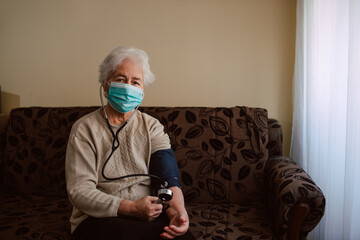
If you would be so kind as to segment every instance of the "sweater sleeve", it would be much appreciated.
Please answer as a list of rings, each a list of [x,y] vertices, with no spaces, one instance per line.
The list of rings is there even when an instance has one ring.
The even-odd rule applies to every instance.
[[[97,165],[95,150],[90,141],[85,141],[73,135],[69,139],[66,155],[65,170],[67,190],[70,202],[78,209],[88,215],[94,217],[113,217],[117,216],[118,207],[121,201],[120,198],[103,192],[97,189],[98,178]]]
[[[149,128],[151,143],[151,154],[152,154],[160,150],[169,149],[171,148],[170,141],[168,134],[164,132],[164,126],[156,119],[152,117],[151,118],[149,122]]]

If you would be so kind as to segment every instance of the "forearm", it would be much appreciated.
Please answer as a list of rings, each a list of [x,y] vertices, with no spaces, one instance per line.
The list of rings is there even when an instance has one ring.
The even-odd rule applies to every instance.
[[[132,216],[134,211],[134,201],[129,200],[125,200],[125,199],[121,201],[118,208],[118,215],[121,215]]]
[[[177,187],[171,187],[173,188],[169,188],[174,192],[173,199],[169,202],[170,206],[166,211],[167,215],[169,219],[170,220],[169,225],[164,227],[164,231],[160,236],[165,239],[173,239],[178,236],[185,234],[188,231],[189,227],[189,218],[185,208],[184,199],[181,189]]]
[[[117,212],[117,207],[120,203],[121,199],[117,197],[107,194],[91,187],[85,187],[88,185],[84,183],[82,187],[76,186],[72,187],[68,187],[68,195],[71,202],[75,207],[90,216],[95,217],[112,217],[116,216]]]
[[[173,192],[173,196],[172,200],[168,202],[170,205],[166,212],[168,216],[171,215],[173,215],[177,213],[185,213],[187,216],[187,213],[185,207],[184,199],[183,194],[180,188],[175,186],[170,188]]]

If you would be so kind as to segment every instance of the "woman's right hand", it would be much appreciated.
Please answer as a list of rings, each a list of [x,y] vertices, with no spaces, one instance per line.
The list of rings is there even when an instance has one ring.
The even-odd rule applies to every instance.
[[[147,196],[135,201],[126,200],[122,200],[119,206],[118,214],[121,215],[128,215],[137,217],[141,219],[149,222],[155,220],[162,212],[163,207],[162,204],[156,203],[156,200],[158,200],[158,197],[148,196]]]

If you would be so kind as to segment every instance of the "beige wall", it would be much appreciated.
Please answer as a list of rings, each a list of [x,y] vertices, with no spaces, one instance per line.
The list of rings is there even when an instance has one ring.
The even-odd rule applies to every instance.
[[[143,105],[170,106],[232,106],[241,105],[267,108],[270,117],[279,119],[284,129],[285,155],[289,152],[292,115],[292,81],[294,61],[296,0],[61,0],[0,0],[0,83],[3,93],[3,109],[9,109],[14,106],[54,106],[99,105],[98,65],[111,49],[119,45],[130,45],[144,49],[149,53],[152,70],[158,78],[152,87],[146,90]]]

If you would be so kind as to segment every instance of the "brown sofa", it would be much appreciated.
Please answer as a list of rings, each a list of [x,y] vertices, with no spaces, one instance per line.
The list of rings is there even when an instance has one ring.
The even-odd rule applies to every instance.
[[[261,239],[304,239],[309,231],[315,227],[323,216],[325,208],[325,198],[321,191],[313,181],[300,167],[290,160],[282,156],[282,135],[280,123],[273,119],[268,119],[266,109],[242,107],[221,108],[187,107],[145,107],[139,109],[157,118],[164,126],[170,137],[180,170],[186,205],[190,219],[190,229],[197,239],[233,239],[238,240]],[[0,239],[69,239],[70,235],[69,217],[71,210],[65,187],[64,168],[64,161],[68,135],[74,122],[82,116],[99,107],[77,107],[55,108],[30,107],[15,109],[11,112],[6,130],[1,134],[0,183]]]

